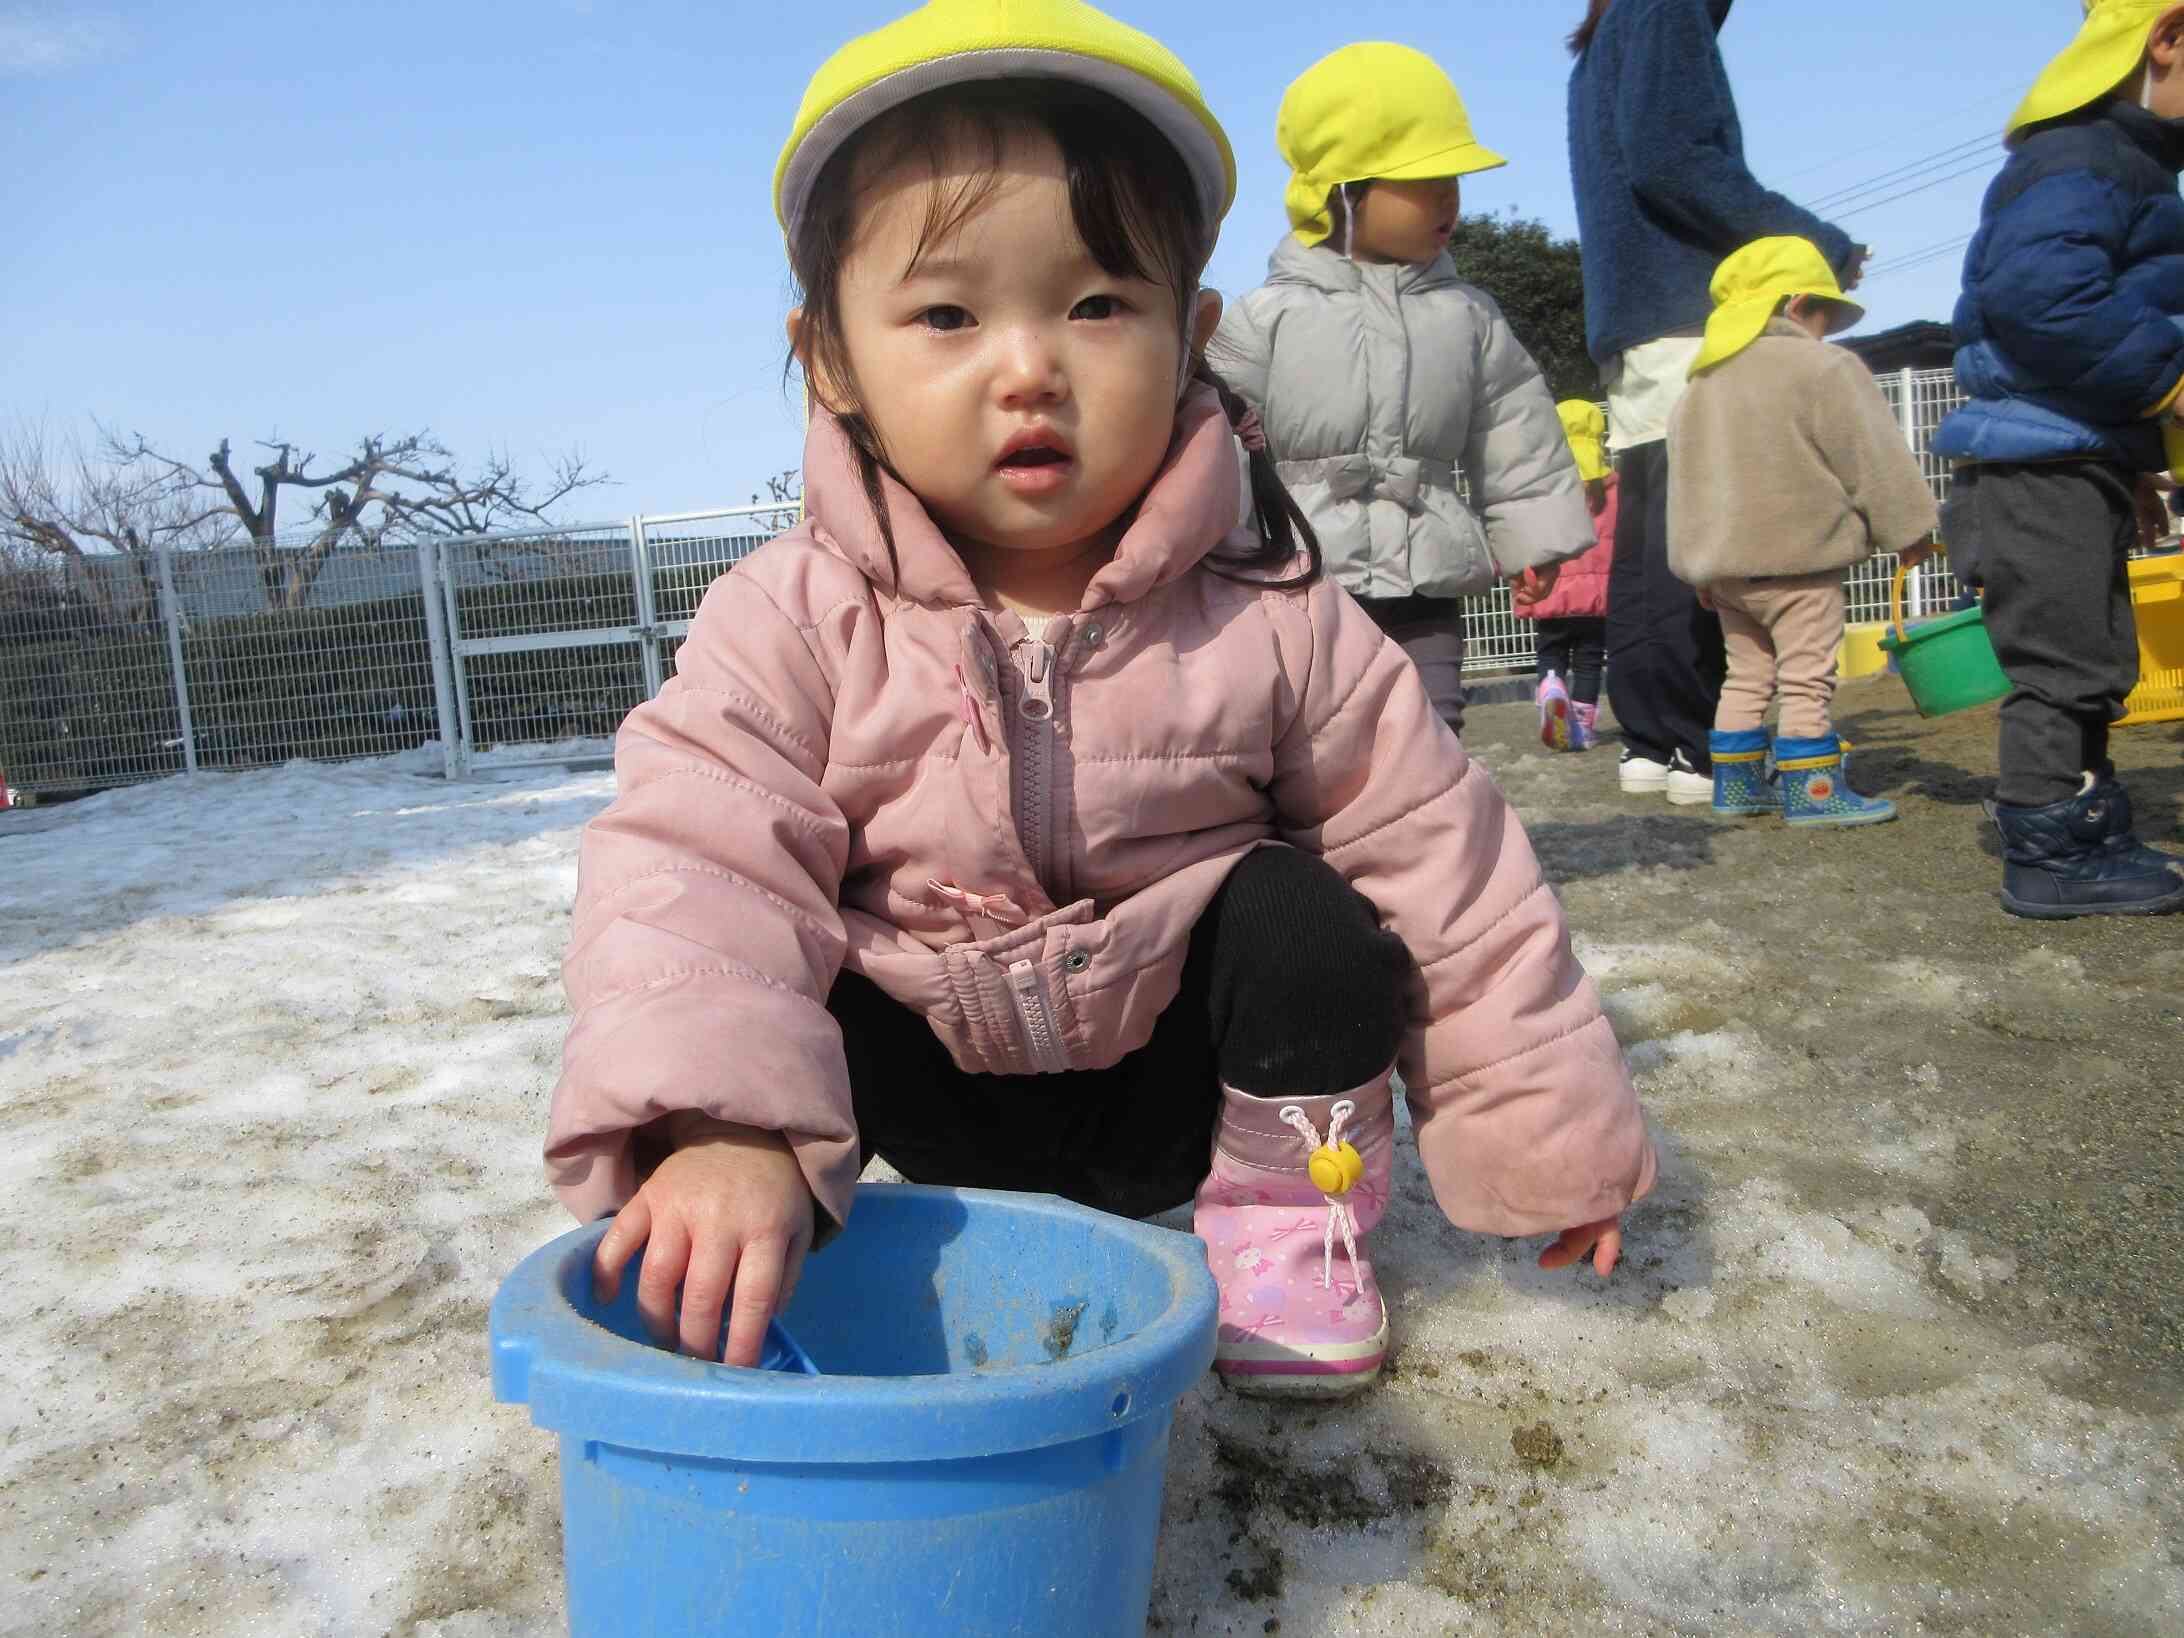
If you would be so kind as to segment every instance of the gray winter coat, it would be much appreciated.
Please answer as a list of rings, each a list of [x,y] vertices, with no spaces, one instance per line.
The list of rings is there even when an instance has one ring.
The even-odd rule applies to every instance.
[[[1206,355],[1225,381],[1258,409],[1281,475],[1318,535],[1330,574],[1357,597],[1460,596],[1488,591],[1497,578],[1581,555],[1596,539],[1582,484],[1543,376],[1490,297],[1460,279],[1446,254],[1427,265],[1358,264],[1325,246],[1308,248],[1286,235],[1270,258],[1268,281],[1230,306]],[[1459,473],[1469,479],[1470,506],[1459,491]]]

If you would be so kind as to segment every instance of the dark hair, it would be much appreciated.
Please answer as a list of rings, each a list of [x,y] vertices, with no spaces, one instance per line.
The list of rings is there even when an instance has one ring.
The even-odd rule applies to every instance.
[[[1591,42],[1612,0],[1590,0],[1586,17],[1567,38],[1567,45],[1573,56],[1582,55]]]
[[[1113,97],[1065,80],[976,82],[929,92],[872,121],[830,156],[810,192],[813,203],[789,245],[792,273],[801,294],[805,359],[788,360],[856,392],[841,321],[840,274],[856,238],[859,158],[871,151],[922,158],[937,182],[959,144],[973,143],[989,157],[982,172],[956,186],[934,188],[912,263],[991,198],[1009,137],[1033,131],[1051,138],[1063,157],[1075,229],[1096,263],[1113,276],[1165,283],[1175,296],[1179,318],[1191,313],[1212,236],[1173,147],[1145,117]],[[1206,567],[1228,577],[1261,579],[1306,554],[1304,573],[1264,583],[1281,590],[1309,585],[1322,571],[1320,545],[1263,449],[1249,455],[1257,547],[1249,552],[1211,556]],[[884,498],[883,474],[897,477],[869,417],[854,409],[836,414],[855,451],[866,497],[894,565],[895,544]],[[1215,389],[1233,428],[1250,408],[1199,358],[1191,377]]]

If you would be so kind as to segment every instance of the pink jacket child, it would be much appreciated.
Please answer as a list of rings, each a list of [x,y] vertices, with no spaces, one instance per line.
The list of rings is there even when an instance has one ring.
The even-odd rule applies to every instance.
[[[1582,752],[1594,743],[1599,698],[1605,669],[1606,626],[1619,506],[1619,478],[1605,461],[1605,413],[1589,399],[1565,399],[1556,407],[1585,487],[1595,526],[1596,545],[1564,568],[1552,591],[1528,609],[1518,604],[1515,614],[1536,619],[1538,691],[1541,739],[1551,748]]]
[[[1606,616],[1619,504],[1619,478],[1612,471],[1599,480],[1602,497],[1593,512],[1596,543],[1582,555],[1563,564],[1554,588],[1534,605],[1516,608],[1517,617],[1543,621],[1579,618],[1603,620]]]
[[[1182,68],[1118,96],[1110,49],[1076,89],[1058,85],[1051,31],[1048,64],[1003,117],[1014,180],[935,240],[953,284],[937,319],[847,332],[952,361],[942,385],[985,380],[968,398],[923,400],[927,422],[957,403],[996,467],[945,504],[1009,521],[1023,496],[1061,495],[1135,422],[1095,423],[1138,386],[1175,405],[1172,434],[1061,612],[1036,614],[982,582],[1018,560],[978,556],[909,486],[940,468],[889,406],[916,370],[863,368],[859,423],[816,413],[805,448],[806,519],[710,588],[663,692],[629,714],[617,741],[618,797],[586,830],[565,979],[574,1010],[545,1153],[551,1181],[580,1220],[620,1210],[596,1270],[607,1295],[649,1233],[638,1304],[657,1334],[711,1357],[729,1303],[727,1358],[748,1364],[814,1233],[847,1221],[860,1168],[881,1154],[915,1181],[1049,1190],[1141,1216],[1191,1199],[1222,1293],[1218,1370],[1258,1391],[1331,1394],[1372,1382],[1387,1348],[1386,1314],[1364,1245],[1389,1197],[1397,1060],[1435,1198],[1455,1224],[1488,1234],[1561,1234],[1542,1262],[1613,1267],[1620,1214],[1652,1185],[1656,1161],[1620,1051],[1518,819],[1434,713],[1405,655],[1330,581],[1243,576],[1233,565],[1263,546],[1278,484],[1232,429],[1244,408],[1180,350],[1173,294],[1094,270],[1051,224],[1072,209],[1055,142],[1088,143],[1136,120],[1146,145],[1179,140],[1125,104],[1184,98]],[[866,152],[875,173],[912,133],[966,119],[939,82]],[[1227,207],[1210,141],[1161,160],[1204,184],[1211,220]],[[846,159],[848,187],[823,170],[809,198],[853,200],[869,175]],[[802,1227],[753,1230],[788,1180]],[[873,267],[843,300],[897,276],[881,224]],[[792,254],[800,242],[798,170],[784,160]],[[1196,226],[1181,288],[1192,291],[1212,236]],[[875,425],[890,441],[886,468],[858,441]],[[1219,306],[1207,298],[1183,341],[1209,334]],[[1136,356],[1165,380],[1102,374]],[[977,256],[949,252],[959,232],[984,233]],[[1079,298],[1089,276],[1125,294]],[[1218,132],[1196,107],[1184,132]]]

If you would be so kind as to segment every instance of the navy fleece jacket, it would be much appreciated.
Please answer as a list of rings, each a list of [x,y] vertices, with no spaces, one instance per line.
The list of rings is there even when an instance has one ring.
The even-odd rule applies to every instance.
[[[1849,235],[1759,184],[1745,165],[1740,125],[1716,38],[1734,0],[1615,0],[1573,71],[1569,86],[1569,143],[1584,265],[1587,341],[1592,357],[1605,365],[1624,349],[1705,322],[1711,310],[1709,284],[1720,261],[1755,238],[1786,235],[1808,237],[1840,275],[1854,247]]]

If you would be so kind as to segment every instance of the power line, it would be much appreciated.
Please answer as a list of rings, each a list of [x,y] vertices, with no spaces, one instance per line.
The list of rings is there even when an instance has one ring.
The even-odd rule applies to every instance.
[[[1985,154],[1999,149],[2001,145],[1990,136],[1983,136],[1942,149],[1883,172],[1860,183],[1817,198],[1807,203],[1806,208],[1819,214],[1851,203],[1865,195],[1963,161],[1978,153],[1983,164]]]
[[[1987,162],[1983,157],[1978,163],[1941,175],[1880,199],[1857,205],[1850,209],[1832,211],[1833,218],[1839,221],[1906,199],[1953,181],[1982,172],[1987,168]]]
[[[1897,134],[1857,148],[1834,153],[1828,158],[1782,178],[1786,181],[1794,181],[1825,171],[1849,160],[1888,148],[1900,148],[1904,136],[1933,129],[1977,110],[1993,107],[2007,100],[2014,101],[2021,93],[2015,90],[1991,90],[1986,94],[1949,112],[1942,113],[1900,130]]]
[[[1915,269],[1945,258],[1969,244],[1974,234],[1966,233],[1958,237],[1883,261],[1868,269],[1864,276],[1866,280],[1883,278]]]

